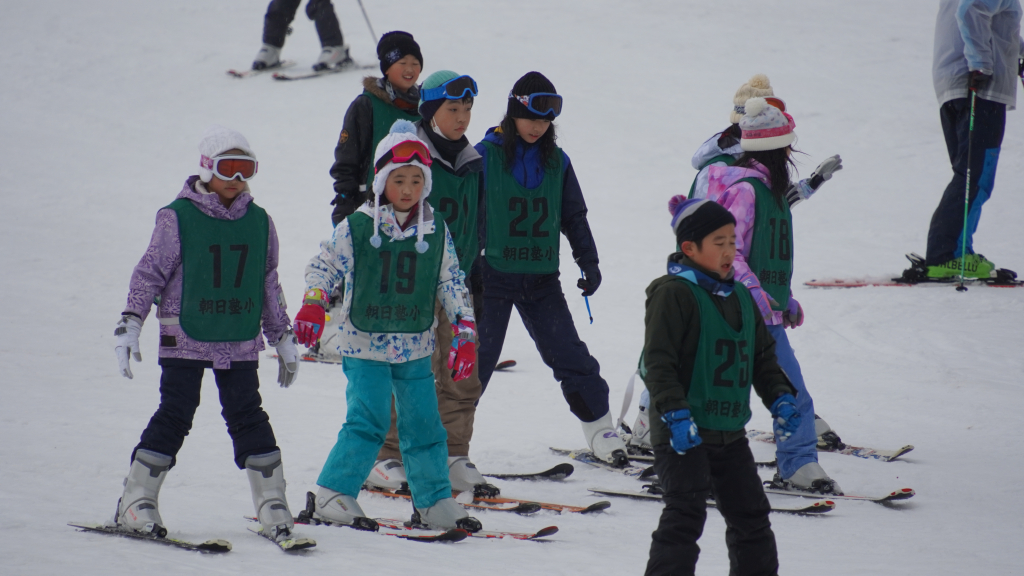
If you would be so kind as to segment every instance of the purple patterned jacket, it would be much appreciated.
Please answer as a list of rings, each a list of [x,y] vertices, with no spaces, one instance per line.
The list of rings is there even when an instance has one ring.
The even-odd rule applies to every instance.
[[[265,349],[262,336],[243,342],[199,342],[188,337],[176,322],[180,311],[182,288],[182,261],[177,216],[173,210],[165,208],[158,211],[155,228],[147,250],[132,274],[125,312],[137,315],[145,322],[156,296],[161,297],[156,317],[160,320],[161,345],[158,352],[161,358],[168,358],[211,361],[215,369],[229,369],[232,361],[257,361],[259,352]],[[268,214],[269,235],[262,316],[263,335],[272,343],[277,343],[290,325],[277,271],[279,244],[274,223]],[[214,218],[235,220],[245,215],[252,198],[248,190],[239,195],[229,208],[223,207],[216,194],[208,193],[197,176],[190,176],[177,197],[191,200],[202,212]],[[172,336],[176,345],[172,347],[162,345],[168,342]]]

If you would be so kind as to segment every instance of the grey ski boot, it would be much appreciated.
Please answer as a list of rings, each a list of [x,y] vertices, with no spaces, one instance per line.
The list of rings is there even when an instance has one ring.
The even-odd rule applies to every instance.
[[[421,509],[414,507],[411,523],[414,526],[424,526],[431,529],[441,529],[446,530],[458,528],[471,533],[481,531],[482,523],[474,517],[470,517],[464,508],[454,498],[443,498],[430,507]]]
[[[115,520],[117,525],[139,532],[151,533],[160,537],[166,536],[167,532],[160,515],[158,505],[159,491],[173,460],[170,456],[143,449],[137,449],[128,475],[124,481],[124,492],[118,503],[117,515]]]
[[[249,478],[253,501],[257,517],[265,532],[279,542],[290,537],[293,530],[294,521],[286,500],[286,487],[280,450],[265,454],[249,456],[245,462],[246,472]]]
[[[345,524],[361,530],[375,531],[379,529],[376,521],[367,517],[354,497],[340,493],[325,487],[320,487],[313,500],[312,511],[307,503],[307,509],[313,519],[324,520],[337,524]]]
[[[471,461],[468,456],[449,456],[448,461],[450,482],[453,491],[462,493],[467,492],[472,493],[475,498],[492,498],[500,495],[500,489],[492,484],[488,483]]]

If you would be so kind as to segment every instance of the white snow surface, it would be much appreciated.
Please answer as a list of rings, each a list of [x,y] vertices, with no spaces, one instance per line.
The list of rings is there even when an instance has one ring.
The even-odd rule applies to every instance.
[[[1021,434],[1024,290],[929,288],[804,289],[799,283],[815,277],[896,273],[905,266],[903,252],[924,250],[930,216],[951,174],[930,77],[935,3],[926,0],[650,2],[506,0],[365,1],[375,31],[409,30],[422,45],[426,74],[445,68],[473,75],[481,89],[468,137],[475,143],[501,118],[511,84],[528,70],[542,70],[566,98],[565,114],[557,121],[560,143],[572,158],[587,200],[604,276],[589,325],[567,243],[562,246],[564,287],[581,336],[602,364],[615,414],[642,344],[645,287],[661,273],[672,242],[665,202],[691,185],[690,153],[726,124],[734,90],[756,72],[765,72],[797,121],[802,175],[830,154],[841,153],[846,168],[796,212],[796,292],[808,319],[790,335],[818,410],[847,442],[881,449],[915,444],[914,452],[892,464],[824,453],[820,463],[848,492],[874,494],[911,486],[918,496],[895,507],[844,500],[826,517],[772,516],[783,574],[1018,574],[1024,529]],[[520,530],[559,525],[552,543],[472,540],[449,546],[415,544],[346,529],[299,528],[320,544],[300,557],[288,557],[245,529],[252,506],[246,476],[235,467],[211,374],[191,431],[163,488],[160,508],[172,535],[191,540],[229,538],[235,551],[216,557],[74,531],[66,521],[106,521],[113,513],[132,448],[159,402],[156,323],[142,329],[143,359],[131,381],[118,375],[111,334],[125,300],[128,278],[148,243],[156,211],[174,198],[186,177],[197,172],[199,135],[214,122],[245,133],[261,161],[253,196],[274,217],[281,240],[281,279],[295,314],[303,287],[302,268],[330,232],[332,152],[348,105],[361,89],[359,72],[294,83],[227,78],[225,69],[247,67],[259,47],[265,1],[145,1],[3,2],[0,43],[5,65],[0,90],[0,296],[0,360],[0,574],[327,573],[358,574],[641,574],[661,507],[656,503],[615,499],[607,513],[588,515],[478,513],[486,528]],[[495,375],[477,413],[472,458],[484,472],[541,470],[563,461],[548,446],[581,447],[581,428],[515,315],[501,356],[520,363],[513,371]],[[283,453],[293,512],[303,506],[345,416],[345,378],[338,366],[305,364],[291,389],[275,386],[276,361],[262,359],[262,396]],[[987,205],[975,246],[999,266],[1022,269],[1024,116],[1010,112],[993,199]],[[496,481],[506,495],[577,504],[595,502],[587,487],[640,488],[636,480],[580,465],[564,483]],[[709,509],[698,574],[725,574],[728,569],[722,516]],[[375,63],[374,44],[355,2],[334,2],[353,56]],[[283,53],[305,68],[320,49],[312,23],[300,12]],[[370,516],[407,515],[407,504],[365,496],[359,499]],[[768,428],[768,413],[757,407],[750,428]],[[756,444],[755,457],[771,458],[771,445]]]

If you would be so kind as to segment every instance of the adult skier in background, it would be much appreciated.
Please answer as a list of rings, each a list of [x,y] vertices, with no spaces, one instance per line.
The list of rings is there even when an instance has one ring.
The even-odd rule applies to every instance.
[[[316,63],[311,67],[315,70],[322,70],[351,63],[348,46],[344,44],[339,22],[335,13],[331,0],[309,0],[305,10],[308,17],[315,22],[322,48]],[[286,35],[290,32],[290,25],[302,0],[272,0],[268,6],[264,20],[263,43],[252,64],[253,70],[262,70],[280,65],[280,54],[285,42]]]
[[[933,81],[940,108],[940,117],[953,174],[931,219],[923,270],[916,270],[917,279],[939,279],[959,276],[962,264],[965,278],[988,278],[996,276],[996,265],[973,250],[973,235],[978,226],[983,206],[992,194],[1005,126],[1005,111],[1015,109],[1017,84],[1022,72],[1021,59],[1024,55],[1024,40],[1020,35],[1022,9],[1019,0],[941,0],[937,16],[934,47]],[[971,178],[965,229],[965,194],[967,187],[966,174],[969,168]],[[913,267],[904,275],[916,273]]]
[[[206,368],[213,369],[237,467],[247,471],[257,515],[265,533],[279,542],[289,538],[294,524],[286,499],[281,454],[259,393],[258,357],[264,346],[260,329],[279,355],[279,383],[286,388],[294,381],[298,370],[298,353],[277,274],[279,243],[274,225],[268,214],[254,203],[247,183],[257,172],[256,158],[246,138],[235,131],[215,125],[206,131],[199,146],[201,154],[199,174],[188,178],[174,202],[158,211],[155,230],[147,250],[132,274],[126,306],[116,328],[116,354],[123,377],[132,378],[128,357],[141,361],[138,337],[155,299],[158,303],[160,384],[160,404],[132,453],[132,463],[118,507],[116,524],[131,530],[166,535],[158,506],[159,491],[191,427],[200,399],[201,382]]]

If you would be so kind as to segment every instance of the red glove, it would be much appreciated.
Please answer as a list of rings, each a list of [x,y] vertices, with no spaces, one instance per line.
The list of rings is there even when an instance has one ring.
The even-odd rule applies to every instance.
[[[783,325],[786,328],[793,328],[801,326],[804,320],[804,314],[802,307],[796,299],[791,297],[788,302],[787,309],[782,313]]]
[[[454,335],[448,361],[448,368],[452,370],[452,377],[454,381],[460,381],[470,376],[476,360],[475,342],[476,338],[476,327],[474,322],[460,319],[457,324],[452,325]]]
[[[307,347],[312,347],[322,336],[326,320],[326,296],[322,290],[312,289],[307,292],[304,299],[304,304],[296,316],[294,323],[294,331],[298,342]]]

